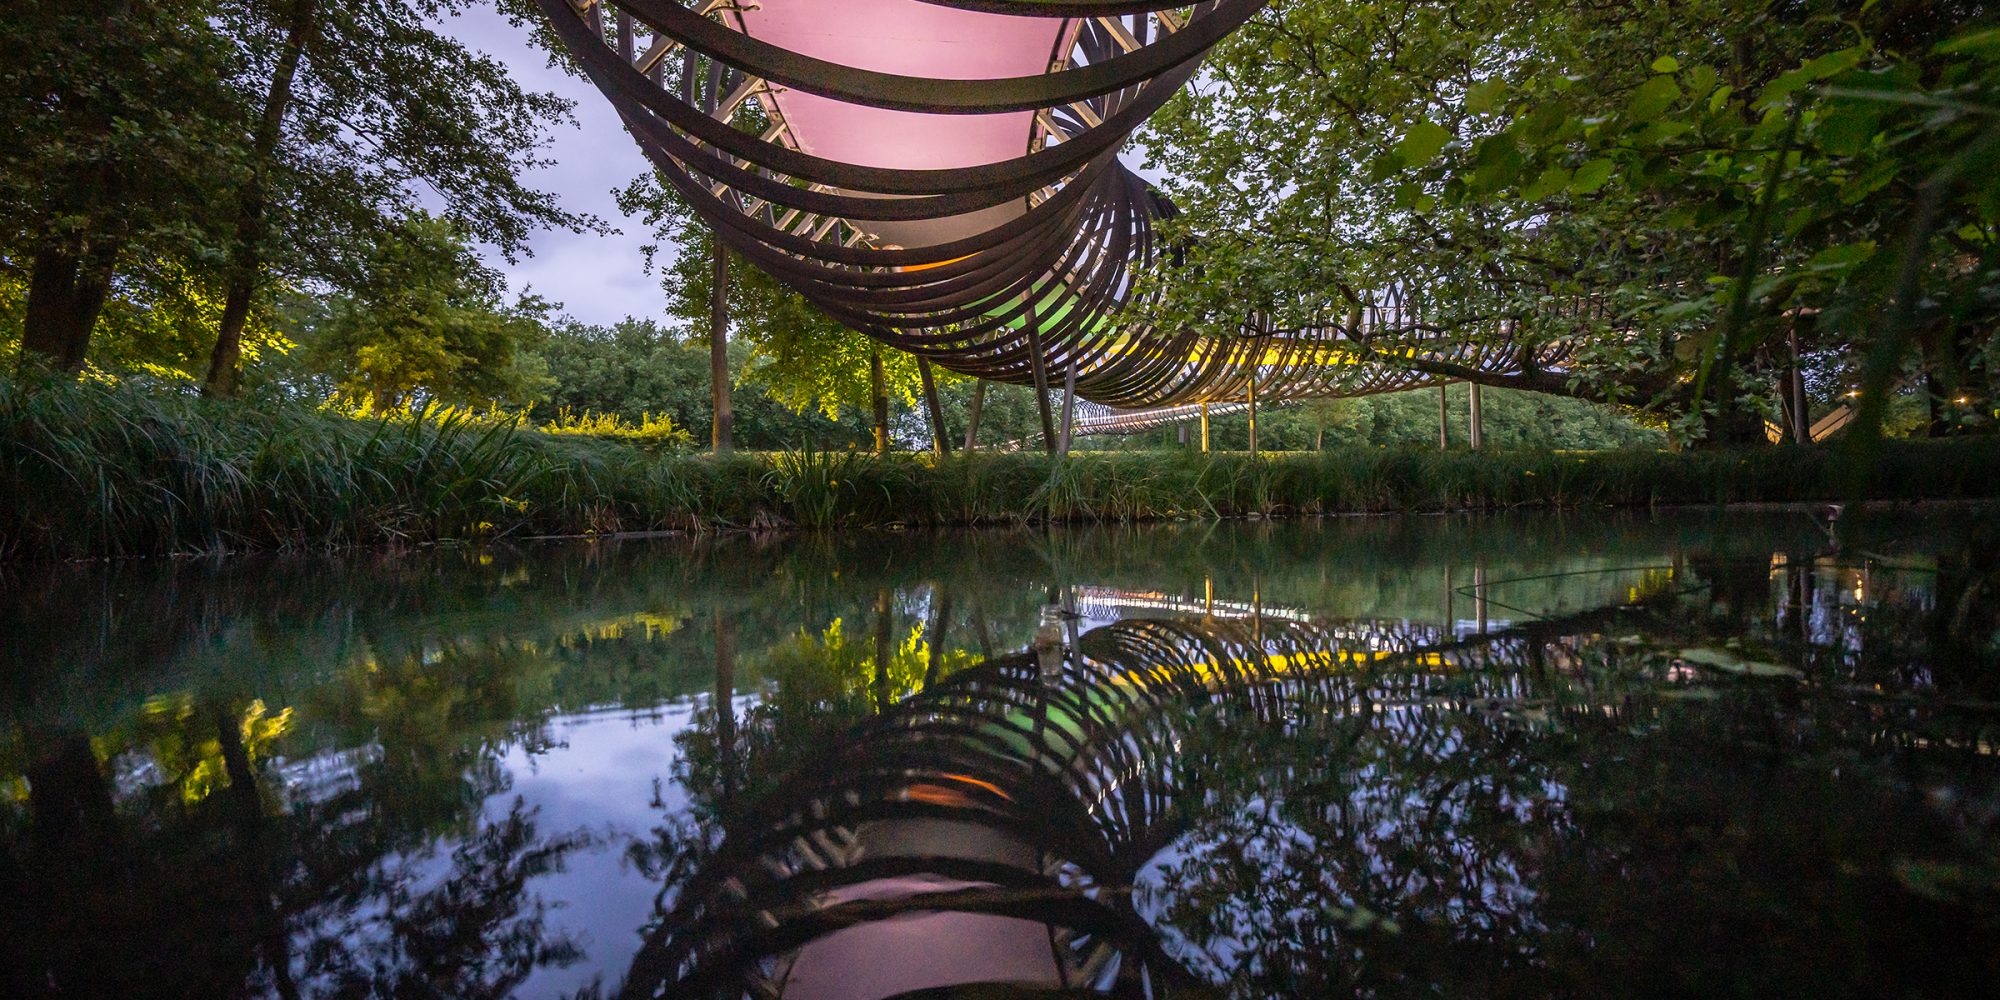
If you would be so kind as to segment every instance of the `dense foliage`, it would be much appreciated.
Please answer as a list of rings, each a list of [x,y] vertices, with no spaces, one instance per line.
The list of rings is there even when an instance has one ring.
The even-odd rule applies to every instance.
[[[1990,179],[2000,146],[2000,34],[1967,2],[1804,0],[1762,3],[1429,2],[1388,4],[1280,0],[1216,49],[1206,74],[1162,113],[1142,139],[1182,212],[1172,232],[1185,246],[1185,263],[1155,276],[1166,294],[1159,319],[1230,332],[1252,307],[1279,329],[1347,325],[1355,307],[1399,290],[1423,302],[1423,323],[1363,338],[1376,360],[1456,377],[1475,374],[1454,364],[1403,360],[1393,347],[1432,336],[1568,348],[1570,370],[1490,378],[1491,383],[1651,406],[1687,438],[1749,440],[1776,407],[1776,383],[1797,341],[1813,402],[1821,410],[1864,388],[1876,407],[1899,382],[1927,390],[1941,426],[1992,427],[2000,254],[2000,200]]]
[[[183,0],[138,4],[123,0],[89,0],[7,17],[0,25],[0,124],[10,139],[0,154],[0,275],[10,342],[23,364],[72,371],[133,360],[130,339],[93,351],[101,314],[110,305],[172,321],[176,333],[138,360],[202,376],[211,392],[235,392],[242,356],[274,341],[260,329],[292,296],[379,290],[381,244],[409,226],[410,212],[427,200],[458,233],[474,233],[509,257],[524,251],[529,234],[542,227],[594,227],[521,180],[552,125],[568,120],[564,101],[521,88],[502,63],[468,49],[442,29],[445,17],[472,6],[469,0],[342,4],[313,0]]]

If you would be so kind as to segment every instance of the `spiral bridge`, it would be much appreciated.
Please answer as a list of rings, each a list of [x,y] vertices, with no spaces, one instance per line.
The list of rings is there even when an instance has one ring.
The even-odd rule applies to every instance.
[[[1347,316],[1309,330],[1277,331],[1250,315],[1228,336],[1158,328],[1128,316],[1149,287],[1137,274],[1171,256],[1153,230],[1174,206],[1117,159],[1130,134],[1197,73],[1204,53],[1261,9],[1265,0],[1210,0],[1189,6],[1150,0],[694,0],[538,0],[557,36],[614,106],[666,183],[729,247],[856,331],[966,375],[1039,388],[1072,376],[1079,397],[1122,408],[1242,399],[1251,391],[1267,400],[1391,391],[1439,381],[1381,358],[1422,356],[1488,372],[1560,363],[1561,350],[1480,346],[1435,335],[1412,346],[1407,335],[1426,326],[1410,291],[1397,286],[1357,302]]]

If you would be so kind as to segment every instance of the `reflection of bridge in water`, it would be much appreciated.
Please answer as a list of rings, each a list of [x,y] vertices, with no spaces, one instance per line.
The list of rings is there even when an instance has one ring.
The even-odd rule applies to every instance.
[[[1524,584],[1593,578],[1578,606],[1636,603],[1674,589],[1678,575],[1671,565],[1622,566],[1516,578],[1490,579],[1485,565],[1475,563],[1467,580],[1448,565],[1441,568],[1437,591],[1441,616],[1433,624],[1411,615],[1380,616],[1400,634],[1422,634],[1425,644],[1513,627],[1516,623],[1568,612],[1567,606],[1540,607],[1517,605],[1494,596]],[[1218,618],[1310,622],[1322,629],[1347,631],[1352,635],[1374,634],[1381,624],[1347,616],[1334,620],[1297,605],[1267,602],[1254,584],[1248,597],[1218,595],[1213,578],[1205,576],[1200,597],[1168,591],[1085,584],[1070,587],[1067,609],[1087,621],[1107,623],[1131,617],[1170,615]]]
[[[1050,996],[1102,991],[1125,997],[1207,995],[1209,987],[1168,954],[1129,896],[1142,870],[1188,828],[1221,761],[1189,750],[1221,732],[1293,732],[1308,715],[1355,712],[1417,734],[1417,717],[1526,692],[1531,671],[1563,670],[1576,663],[1573,634],[1599,618],[1541,623],[1461,640],[1444,639],[1436,626],[1342,628],[1274,617],[1192,622],[1134,619],[1087,632],[1074,646],[1037,649],[953,675],[879,716],[740,815],[717,850],[682,888],[632,965],[623,996],[881,998],[980,984],[1005,987],[992,996]]]

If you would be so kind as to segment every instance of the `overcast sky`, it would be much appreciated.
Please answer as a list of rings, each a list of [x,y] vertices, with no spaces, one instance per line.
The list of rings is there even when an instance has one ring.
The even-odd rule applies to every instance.
[[[646,162],[602,95],[586,81],[549,66],[546,53],[532,43],[525,28],[516,28],[488,9],[476,8],[474,13],[450,19],[445,29],[470,47],[502,59],[526,88],[556,93],[574,102],[576,124],[553,129],[553,144],[542,152],[554,164],[527,175],[528,184],[557,193],[567,209],[595,214],[620,232],[604,235],[543,231],[531,240],[532,255],[511,266],[496,254],[488,254],[489,262],[506,274],[513,293],[531,289],[546,299],[563,304],[562,312],[588,323],[610,324],[627,316],[663,319],[662,295],[657,277],[644,273],[640,247],[652,239],[641,221],[621,215],[611,192],[649,170]]]

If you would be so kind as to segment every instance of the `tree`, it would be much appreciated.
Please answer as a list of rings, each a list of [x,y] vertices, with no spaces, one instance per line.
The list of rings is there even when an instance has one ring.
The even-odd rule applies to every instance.
[[[752,348],[738,381],[762,385],[771,397],[802,413],[814,409],[834,420],[846,406],[866,412],[874,407],[873,364],[878,357],[882,365],[882,391],[891,411],[914,407],[921,382],[916,357],[884,346],[828,317],[796,292],[737,256],[730,256],[726,280],[726,308],[740,339]],[[660,240],[646,249],[652,264],[662,246],[674,247],[674,257],[660,269],[668,314],[695,329],[708,330],[714,307],[714,238],[665,185],[649,175],[635,180],[619,193],[620,208],[640,216]]]
[[[538,350],[549,379],[546,396],[531,412],[537,419],[552,419],[560,412],[612,414],[636,423],[649,415],[667,417],[698,435],[707,431],[713,419],[712,398],[703,383],[709,375],[710,352],[695,338],[683,339],[649,321],[627,320],[608,328],[569,322],[554,329]],[[866,442],[867,430],[855,409],[844,409],[830,417],[816,408],[798,411],[773,398],[761,384],[752,383],[732,397],[737,416],[736,441],[741,447],[764,449],[794,448],[807,441],[820,448],[852,448]],[[751,348],[739,342],[729,345],[729,367],[740,369],[747,364]]]
[[[335,299],[324,327],[307,346],[319,369],[334,375],[340,394],[382,410],[402,408],[416,401],[462,404],[526,404],[540,395],[544,380],[530,350],[544,338],[545,304],[526,296],[510,307],[501,303],[498,277],[481,264],[454,223],[415,212],[378,240],[356,291]]]
[[[0,155],[0,267],[25,277],[20,364],[74,372],[82,367],[97,318],[117,289],[114,277],[123,262],[166,254],[196,261],[212,250],[213,206],[241,175],[239,108],[227,83],[237,54],[213,29],[220,12],[216,4],[200,0],[136,3],[126,0],[85,0],[12,13],[0,25],[0,131],[8,136]]]
[[[1823,400],[1854,384],[1853,360],[1881,345],[1890,302],[1930,303],[1900,324],[1930,348],[1925,362],[1980,378],[1995,326],[1996,203],[1965,171],[1968,158],[1993,157],[1997,51],[1990,31],[1943,41],[1977,11],[1973,4],[1803,2],[1768,8],[1719,2],[1629,7],[1560,2],[1529,6],[1484,0],[1390,5],[1278,2],[1214,50],[1208,78],[1171,102],[1142,138],[1183,213],[1165,227],[1186,249],[1185,263],[1152,276],[1165,297],[1155,319],[1228,334],[1254,309],[1281,330],[1346,325],[1356,309],[1395,290],[1422,300],[1421,321],[1353,336],[1364,359],[1442,376],[1649,407],[1670,419],[1681,438],[1723,441],[1759,436],[1793,338]],[[1566,349],[1564,368],[1497,375],[1403,350],[1437,340]]]
[[[476,5],[472,0],[425,0],[413,4],[246,0],[228,7],[226,22],[247,63],[240,84],[257,108],[254,126],[245,138],[248,175],[229,204],[232,223],[222,278],[225,300],[204,388],[210,393],[231,394],[240,385],[241,336],[255,296],[272,280],[344,282],[366,266],[380,231],[412,207],[417,190],[427,190],[441,202],[438,211],[513,260],[537,227],[584,228],[602,224],[562,209],[554,196],[522,183],[550,126],[570,120],[567,101],[521,88],[501,62],[472,51],[435,27],[441,19]]]

